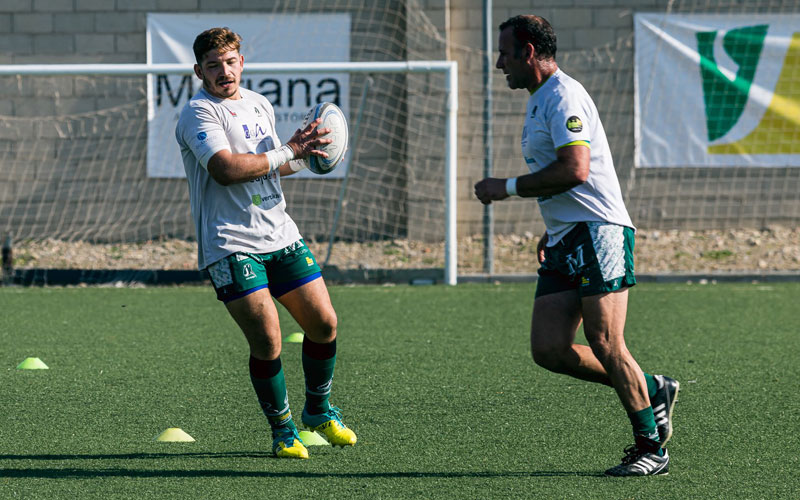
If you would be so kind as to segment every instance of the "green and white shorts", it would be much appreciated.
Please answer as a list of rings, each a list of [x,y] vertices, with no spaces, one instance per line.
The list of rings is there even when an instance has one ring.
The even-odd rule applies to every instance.
[[[634,230],[628,227],[600,222],[580,222],[554,246],[545,248],[545,259],[538,271],[539,276],[537,284],[536,297],[576,289],[581,297],[611,292],[635,285],[634,264]]]
[[[218,299],[226,303],[250,294],[258,290],[269,287],[272,297],[278,297],[320,277],[322,272],[311,252],[302,239],[281,250],[263,254],[237,252],[218,261],[206,268],[217,294]]]

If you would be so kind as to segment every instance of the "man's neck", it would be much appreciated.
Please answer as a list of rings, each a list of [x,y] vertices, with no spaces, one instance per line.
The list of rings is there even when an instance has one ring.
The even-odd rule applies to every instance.
[[[528,87],[529,92],[532,94],[539,88],[558,70],[558,66],[554,60],[539,61],[535,69],[535,79],[531,87]]]

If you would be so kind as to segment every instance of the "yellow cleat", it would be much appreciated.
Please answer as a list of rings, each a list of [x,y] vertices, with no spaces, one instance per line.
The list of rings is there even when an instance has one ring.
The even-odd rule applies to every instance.
[[[323,435],[330,444],[336,446],[353,446],[357,440],[355,433],[344,424],[341,419],[341,413],[339,409],[335,407],[331,407],[327,412],[316,415],[309,414],[304,410],[302,414],[302,422],[305,427],[313,431],[316,431]]]
[[[274,433],[273,442],[273,451],[277,458],[286,458],[309,459],[308,451],[297,433],[297,429],[287,429]]]

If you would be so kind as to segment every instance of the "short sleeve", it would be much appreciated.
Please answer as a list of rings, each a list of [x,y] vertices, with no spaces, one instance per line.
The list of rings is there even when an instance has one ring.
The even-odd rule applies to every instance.
[[[190,150],[205,169],[209,160],[214,154],[224,149],[232,150],[222,124],[216,114],[207,108],[196,104],[189,104],[182,112],[176,130],[176,137],[180,145]]]
[[[557,102],[552,112],[548,117],[548,125],[555,150],[568,145],[580,143],[590,146],[590,122],[593,118],[590,108],[586,106],[582,99],[566,96]]]

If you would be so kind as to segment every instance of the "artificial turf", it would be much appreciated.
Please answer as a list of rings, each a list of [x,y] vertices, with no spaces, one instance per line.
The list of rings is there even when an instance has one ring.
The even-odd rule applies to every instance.
[[[668,374],[681,382],[668,477],[622,479],[602,477],[602,470],[619,462],[623,447],[632,442],[626,416],[611,389],[552,374],[534,365],[529,356],[528,331],[534,284],[392,287],[358,286],[329,288],[339,317],[339,348],[333,400],[360,439],[353,449],[311,446],[309,461],[272,459],[269,433],[249,382],[245,339],[209,287],[123,289],[107,288],[0,288],[0,498],[581,498],[705,498],[796,498],[800,419],[800,322],[797,317],[800,284],[640,284],[631,291],[626,340],[644,371]],[[302,408],[303,386],[299,344],[286,344],[282,357],[295,414]],[[152,439],[167,427],[179,427],[197,439],[194,443],[159,443]],[[16,370],[17,364],[30,355],[41,358],[50,370]],[[295,322],[281,309],[284,336],[299,330]]]

